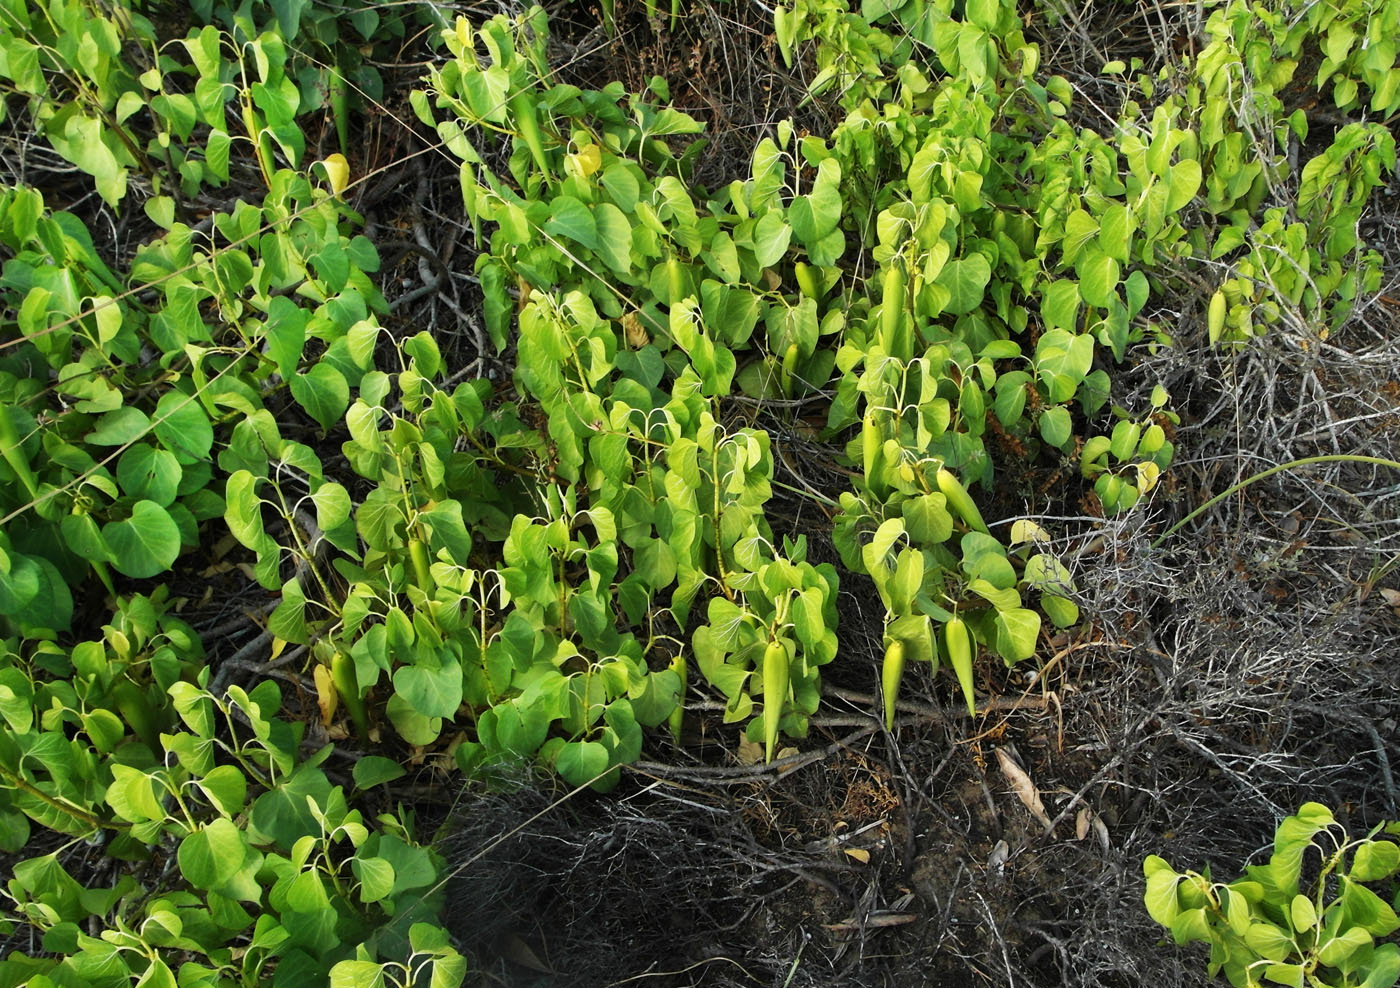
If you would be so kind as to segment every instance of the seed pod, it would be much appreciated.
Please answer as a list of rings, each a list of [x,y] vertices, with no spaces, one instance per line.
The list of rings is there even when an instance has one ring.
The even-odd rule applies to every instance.
[[[360,693],[354,660],[348,652],[337,647],[329,660],[331,681],[340,699],[356,728],[357,734],[362,740],[368,737],[369,726],[366,705]]]
[[[429,558],[426,547],[421,539],[410,538],[408,545],[410,559],[418,585],[427,597],[431,600],[435,592],[435,585],[430,571]]]
[[[781,382],[784,395],[789,397],[793,394],[794,375],[799,354],[797,343],[791,343],[786,349],[781,366]]]
[[[1219,340],[1225,325],[1227,306],[1226,298],[1222,291],[1217,290],[1213,295],[1209,303],[1207,324],[1209,341],[1213,343]]]
[[[971,637],[964,622],[955,616],[947,622],[944,629],[944,640],[949,659],[961,686],[970,716],[976,717],[975,696],[973,682],[973,653]]]
[[[882,681],[885,722],[886,729],[892,729],[899,688],[905,666],[906,652],[903,640],[891,639],[886,647],[882,668]]]
[[[861,435],[863,462],[866,483],[873,496],[881,499],[885,493],[883,483],[876,479],[882,465],[883,451],[883,440],[872,409],[867,408],[864,416]]]
[[[814,300],[818,300],[822,297],[821,284],[818,271],[803,261],[797,261],[794,267],[795,275],[800,290],[803,295]]]
[[[676,705],[669,716],[668,725],[675,741],[680,744],[681,740],[684,716],[684,706],[685,696],[688,680],[688,664],[684,655],[676,655],[670,663],[670,669],[679,675],[680,683]]]
[[[902,361],[907,361],[911,355],[911,343],[905,311],[905,292],[906,284],[903,269],[897,264],[892,264],[884,276],[881,306],[881,329],[880,344],[887,354]]]
[[[765,651],[763,661],[763,684],[764,696],[763,723],[765,746],[765,762],[772,762],[779,730],[779,723],[788,693],[790,670],[786,648],[782,643],[775,641],[769,643]]]
[[[937,485],[947,500],[948,505],[961,520],[970,528],[984,534],[990,534],[989,530],[970,494],[954,474],[940,466],[936,475]]]
[[[241,118],[253,146],[264,183],[270,186],[274,172],[270,135],[266,129],[261,127],[254,111],[252,99],[245,93],[242,99]]]
[[[682,262],[677,258],[673,257],[667,260],[667,281],[668,299],[667,303],[670,307],[674,307],[682,301],[686,294],[685,274]]]

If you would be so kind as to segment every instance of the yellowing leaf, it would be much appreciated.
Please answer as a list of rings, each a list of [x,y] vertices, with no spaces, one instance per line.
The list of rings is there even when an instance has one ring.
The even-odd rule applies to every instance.
[[[333,195],[340,197],[348,186],[349,176],[349,166],[345,157],[339,153],[333,153],[320,162],[330,185]]]
[[[317,692],[317,700],[323,724],[329,725],[334,717],[338,703],[338,694],[332,682],[329,668],[319,664],[314,667],[313,676]]]

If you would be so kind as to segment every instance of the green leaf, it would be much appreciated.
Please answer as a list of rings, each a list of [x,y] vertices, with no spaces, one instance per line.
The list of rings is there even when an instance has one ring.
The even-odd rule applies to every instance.
[[[563,195],[557,197],[550,203],[550,216],[544,225],[545,232],[557,236],[562,236],[590,249],[596,249],[598,245],[597,230],[593,215],[583,203],[573,196]]]
[[[133,505],[131,517],[121,522],[110,522],[103,526],[102,535],[113,554],[113,564],[120,573],[136,578],[150,578],[168,570],[180,552],[180,537],[178,527],[167,511],[152,500],[140,500]]]
[[[975,253],[964,258],[948,261],[938,276],[935,282],[947,289],[950,297],[943,310],[954,315],[962,315],[970,313],[982,303],[987,285],[990,280],[991,270],[989,263],[983,255]]]
[[[302,357],[306,338],[307,310],[297,305],[285,296],[275,296],[268,305],[265,329],[268,352],[276,364],[278,372],[285,380],[291,379]]]
[[[1044,593],[1041,598],[1041,607],[1057,628],[1069,628],[1078,622],[1080,614],[1077,604],[1068,599],[1054,594]]]
[[[1358,950],[1372,945],[1372,937],[1364,928],[1352,927],[1322,944],[1316,956],[1322,964],[1332,967],[1340,965]]]
[[[1000,10],[1001,0],[967,0],[965,11],[968,21],[988,31],[994,31],[996,27]]]
[[[131,406],[124,406],[106,413],[99,419],[97,427],[85,437],[84,441],[90,444],[106,446],[118,446],[130,443],[146,434],[150,428],[150,421],[144,413]]]
[[[1140,424],[1127,420],[1116,423],[1110,438],[1109,452],[1120,462],[1127,462],[1132,459],[1136,452],[1141,434]]]
[[[862,550],[862,559],[868,572],[874,577],[878,573],[882,573],[886,567],[886,558],[892,546],[906,530],[902,519],[890,518],[881,523],[871,540]]]
[[[1178,162],[1171,168],[1168,176],[1169,192],[1166,209],[1168,213],[1174,213],[1182,209],[1192,201],[1200,187],[1202,179],[1202,168],[1196,160],[1187,159]]]
[[[593,216],[596,223],[597,240],[596,253],[616,272],[623,275],[630,274],[632,263],[632,227],[621,210],[610,202],[600,202],[594,208]]]
[[[181,873],[195,889],[216,889],[233,877],[242,867],[247,851],[243,833],[230,819],[219,817],[185,837],[178,850],[177,857]]]
[[[182,474],[180,465],[176,457],[168,451],[144,443],[130,446],[122,455],[117,466],[117,479],[124,494],[131,497],[148,499],[163,507],[170,505],[175,499]]]
[[[1031,658],[1034,654],[1041,623],[1039,614],[1027,609],[996,610],[994,647],[1007,663],[1020,661]]]
[[[1083,254],[1076,267],[1080,277],[1080,292],[1085,301],[1092,305],[1107,308],[1116,297],[1116,289],[1120,279],[1121,270],[1118,262],[1101,250],[1092,249]]]
[[[1341,876],[1342,893],[1340,897],[1342,907],[1347,921],[1363,929],[1375,937],[1385,937],[1400,927],[1400,920],[1392,907],[1373,891],[1345,876]]]
[[[1038,425],[1041,436],[1048,445],[1057,448],[1063,448],[1070,438],[1072,433],[1072,427],[1071,416],[1068,408],[1062,405],[1045,408],[1040,417]]]
[[[817,177],[810,195],[795,196],[789,207],[788,217],[793,233],[801,243],[810,247],[835,230],[842,216],[842,202],[839,190],[840,168],[835,158],[826,158],[819,163]]]
[[[437,503],[430,510],[420,513],[417,520],[429,530],[429,547],[435,557],[439,550],[446,549],[451,561],[458,565],[466,565],[470,556],[472,543],[463,515],[463,508],[460,501],[449,499]]]
[[[84,514],[80,515],[69,514],[64,516],[60,523],[60,530],[66,545],[75,554],[90,561],[112,562],[112,554],[102,537],[96,522],[92,516]],[[3,590],[0,590],[0,613],[10,613],[4,601]],[[4,575],[0,573],[0,588],[4,585],[5,579]]]
[[[1379,880],[1391,876],[1400,866],[1400,845],[1388,840],[1367,840],[1359,845],[1354,851],[1352,865],[1348,875],[1354,881],[1366,882]]]
[[[1286,932],[1273,924],[1263,920],[1255,920],[1245,934],[1244,939],[1247,946],[1261,957],[1276,962],[1285,961],[1294,951],[1292,940]]]
[[[352,771],[355,788],[362,791],[405,776],[406,771],[398,762],[382,756],[366,755],[357,760]]]
[[[1305,968],[1300,964],[1283,964],[1275,963],[1267,965],[1264,969],[1264,978],[1277,984],[1287,985],[1291,988],[1303,988],[1304,984]]]
[[[245,809],[247,782],[242,772],[237,766],[226,764],[213,768],[200,779],[198,784],[218,810],[226,816],[234,817]]]
[[[913,496],[904,501],[900,507],[905,527],[916,544],[930,545],[947,541],[952,536],[953,520],[947,509],[945,496],[937,492]]]
[[[567,742],[559,750],[555,766],[560,775],[570,784],[576,786],[589,783],[606,771],[610,760],[606,747],[598,742],[586,741],[582,742]]]
[[[198,400],[179,392],[168,392],[158,401],[153,421],[155,433],[163,445],[186,461],[208,459],[213,443],[213,430],[206,413]]]
[[[380,901],[392,894],[395,882],[395,872],[391,863],[383,858],[377,857],[356,856],[351,863],[353,873],[361,883],[360,900],[367,903]]]
[[[1042,291],[1041,314],[1048,328],[1056,328],[1073,332],[1077,327],[1077,317],[1081,299],[1077,283],[1069,280],[1057,280],[1046,286]]]
[[[1081,255],[1082,251],[1100,235],[1100,223],[1085,210],[1081,208],[1073,211],[1066,219],[1064,235],[1061,245],[1064,261],[1068,264],[1074,264]]]
[[[629,166],[620,161],[614,161],[603,170],[601,181],[604,188],[614,203],[625,213],[633,213],[640,196],[640,186],[632,170],[635,166]]]
[[[1312,900],[1305,895],[1300,894],[1295,896],[1290,906],[1289,913],[1293,928],[1297,932],[1305,932],[1312,929],[1317,921],[1317,914]]]
[[[674,581],[677,570],[675,554],[668,543],[662,539],[648,538],[634,550],[633,557],[634,570],[650,590],[659,590],[668,586]]]
[[[145,772],[127,765],[114,762],[111,766],[113,781],[107,790],[106,801],[121,819],[135,823],[151,820],[165,820],[165,812],[157,795],[154,781]]]
[[[283,583],[281,595],[282,599],[268,619],[268,631],[277,638],[290,643],[305,645],[310,644],[310,636],[305,617],[307,600],[301,587],[299,577],[295,576]]]
[[[317,525],[323,532],[332,530],[343,523],[349,518],[352,507],[350,496],[341,484],[334,482],[327,482],[318,487],[311,496],[316,508]]]
[[[309,372],[295,374],[289,382],[293,398],[326,430],[331,429],[339,420],[349,406],[349,387],[343,375],[328,363],[322,362],[313,366]]]
[[[402,529],[405,519],[399,504],[399,499],[390,489],[379,487],[366,496],[356,513],[356,530],[371,549],[386,550],[393,546],[402,544]]]
[[[462,701],[463,681],[461,666],[449,653],[444,652],[420,658],[416,664],[399,668],[394,674],[393,681],[396,693],[417,712],[427,717],[453,717]]]
[[[372,961],[354,960],[342,960],[333,965],[329,974],[329,988],[383,988],[390,983],[386,978],[384,965]]]
[[[753,248],[758,264],[762,267],[771,267],[777,264],[787,251],[793,230],[784,219],[781,211],[774,209],[763,214],[756,223],[753,232]]]
[[[1129,263],[1130,249],[1131,219],[1127,207],[1120,203],[1112,203],[1105,208],[1100,218],[1100,228],[1098,240],[1099,247],[1106,255],[1123,264]]]
[[[1392,988],[1400,977],[1400,947],[1393,943],[1387,943],[1379,946],[1372,952],[1369,964],[1370,972],[1360,988]],[[1392,70],[1391,76],[1400,75],[1400,69]]]
[[[1203,906],[1183,910],[1174,918],[1170,926],[1174,941],[1179,945],[1193,942],[1210,940],[1211,932]]]

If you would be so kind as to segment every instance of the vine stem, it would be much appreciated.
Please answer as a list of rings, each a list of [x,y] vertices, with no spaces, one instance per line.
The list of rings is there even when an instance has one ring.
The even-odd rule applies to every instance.
[[[100,818],[66,801],[48,794],[26,779],[22,773],[11,769],[6,765],[0,764],[0,774],[6,782],[36,798],[56,810],[95,829],[130,829],[130,823]]]
[[[1274,466],[1253,475],[1233,485],[1189,513],[1151,543],[1151,548],[1156,549],[1165,540],[1188,523],[1208,510],[1225,498],[1260,480],[1289,469],[1324,462],[1352,462],[1373,464],[1400,470],[1400,461],[1357,454],[1329,454],[1298,459]]]

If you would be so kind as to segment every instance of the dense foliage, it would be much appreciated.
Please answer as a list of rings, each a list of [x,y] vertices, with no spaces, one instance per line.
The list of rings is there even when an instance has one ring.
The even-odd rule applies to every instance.
[[[1214,6],[1203,50],[1153,74],[1116,61],[1102,67],[1123,101],[1106,120],[1079,111],[1069,82],[1042,72],[1015,5],[994,0],[799,0],[773,21],[782,57],[814,67],[811,93],[845,115],[826,135],[781,123],[757,142],[741,178],[714,190],[691,180],[703,126],[652,92],[581,88],[555,78],[545,12],[451,21],[430,6],[195,3],[178,23],[92,0],[0,1],[0,112],[25,119],[46,154],[71,164],[97,198],[67,182],[0,189],[0,627],[0,848],[22,856],[6,889],[10,922],[31,927],[38,950],[0,960],[4,985],[459,984],[466,965],[437,924],[443,866],[406,810],[366,815],[357,801],[401,776],[404,746],[447,751],[466,774],[528,758],[576,785],[607,789],[661,724],[679,734],[687,697],[703,683],[771,761],[781,736],[803,738],[821,700],[820,667],[840,660],[836,571],[768,517],[779,452],[759,419],[733,415],[736,402],[784,417],[797,407],[847,453],[848,491],[797,491],[826,510],[844,569],[871,578],[884,605],[886,721],[908,660],[950,668],[971,711],[979,658],[1031,662],[1048,631],[1080,622],[1075,586],[1036,522],[982,514],[1011,449],[1030,462],[1068,461],[1106,514],[1134,510],[1171,465],[1174,415],[1163,387],[1116,392],[1113,369],[1135,351],[1193,332],[1229,348],[1284,322],[1320,342],[1378,282],[1379,258],[1358,237],[1359,211],[1397,162],[1390,122],[1400,106],[1396,0],[1317,5],[1237,0]],[[409,102],[437,149],[460,162],[463,209],[479,251],[480,351],[509,360],[509,381],[447,365],[436,337],[396,324],[375,279],[381,255],[349,201],[352,120],[382,95],[379,53],[422,30],[438,55]],[[265,626],[270,657],[308,670],[326,723],[344,722],[359,743],[348,792],[269,678],[245,691],[208,657],[163,580],[219,546],[246,548],[250,577],[279,599]],[[1288,94],[1303,63],[1348,123],[1320,136]],[[65,869],[65,851],[83,841],[112,858],[110,887],[85,889]],[[118,217],[146,231],[128,257],[99,253],[91,225]],[[308,133],[325,123],[338,150],[311,161]]]

